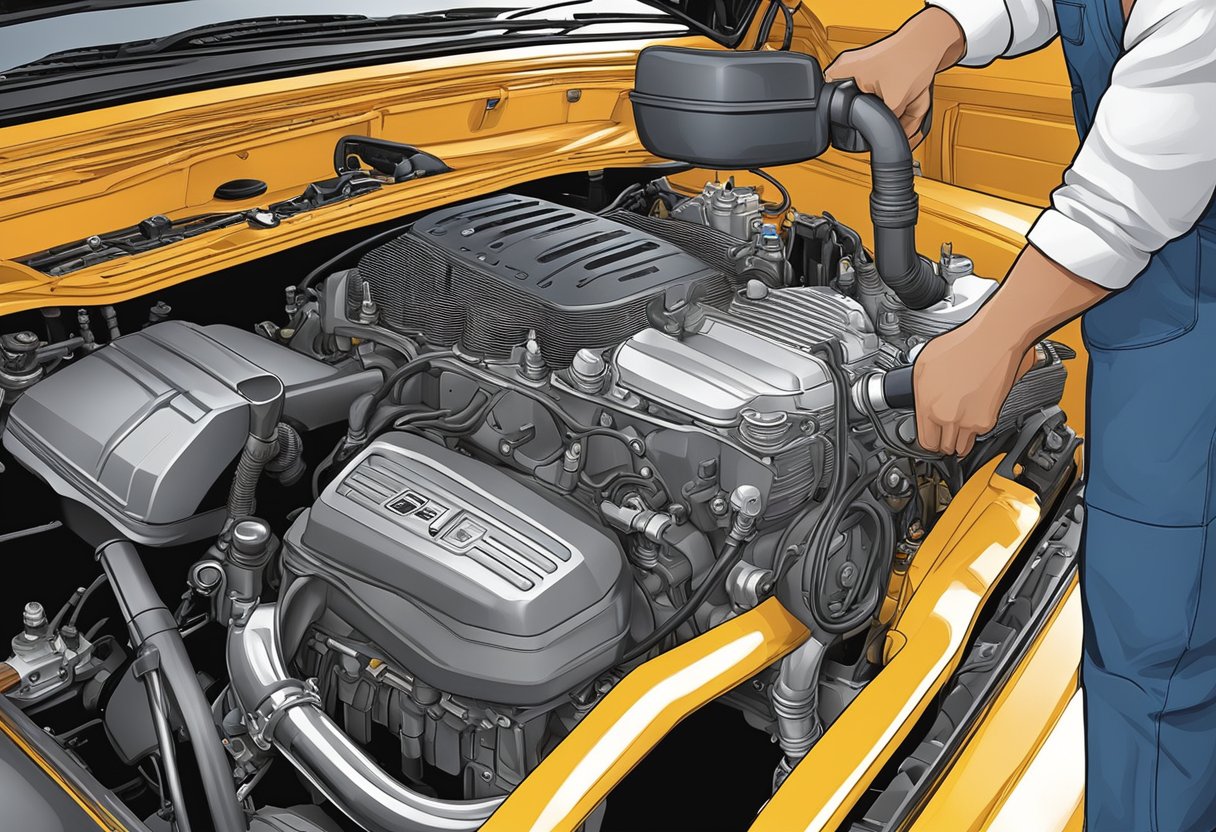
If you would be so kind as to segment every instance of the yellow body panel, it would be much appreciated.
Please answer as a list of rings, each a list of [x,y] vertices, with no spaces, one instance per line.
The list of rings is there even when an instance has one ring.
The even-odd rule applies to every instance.
[[[911,832],[935,832],[1009,828],[1007,823],[1022,811],[1019,829],[1054,832],[1068,827],[1047,822],[1051,816],[1067,824],[1079,803],[1079,792],[1071,800],[1024,800],[1035,781],[1022,780],[1025,773],[1042,758],[1048,739],[1077,695],[1082,623],[1079,588],[1074,584],[1063,604],[1058,608],[1023,661],[991,705],[982,724],[978,726],[912,825]],[[1065,787],[1076,783],[1066,769],[1048,780]],[[1034,822],[1025,813],[1025,807],[1039,805]],[[1065,768],[1072,763],[1069,755],[1060,755],[1059,764]],[[1010,802],[1018,787],[1024,788],[1021,796]]]
[[[752,832],[788,832],[836,829],[953,673],[963,655],[974,618],[1040,519],[1040,510],[1032,491],[995,474],[995,460],[974,476],[958,494],[923,545],[914,562],[926,561],[908,606],[896,622],[887,641],[888,662],[876,678],[870,682],[792,772],[752,825]]]
[[[0,315],[40,306],[114,303],[347,230],[358,228],[558,173],[659,162],[640,147],[627,98],[637,53],[648,42],[632,41],[608,45],[525,48],[317,74],[174,96],[0,129]],[[333,149],[338,139],[352,133],[422,145],[454,168],[452,173],[403,184],[292,217],[271,230],[239,225],[52,279],[10,260],[62,243],[131,225],[157,213],[175,218],[263,205],[301,193],[308,183],[333,176]],[[269,192],[246,202],[215,202],[210,196],[219,183],[251,176],[267,181]],[[712,42],[694,38],[674,42],[708,47]],[[582,92],[576,104],[566,100],[570,89]]]
[[[578,828],[584,819],[675,725],[688,715],[780,659],[808,638],[808,630],[775,599],[771,598],[759,606],[643,664],[627,675],[531,773],[482,828],[483,832],[569,832]]]
[[[1060,181],[1062,172],[1076,152],[1078,141],[1073,118],[1071,88],[1058,41],[1045,48],[1015,60],[1000,60],[982,69],[959,67],[937,76],[931,133],[918,152],[925,177],[1040,207],[1048,204],[1048,194]],[[888,35],[924,6],[921,0],[881,0],[859,4],[850,0],[817,0],[798,4],[799,22],[793,48],[813,54],[826,66],[842,51],[868,45]],[[774,34],[774,41],[783,34],[779,28]]]

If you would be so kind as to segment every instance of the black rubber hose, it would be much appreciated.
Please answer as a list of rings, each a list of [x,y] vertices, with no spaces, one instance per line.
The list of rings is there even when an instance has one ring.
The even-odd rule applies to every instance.
[[[945,299],[949,293],[949,283],[934,270],[933,263],[916,253],[915,232],[919,208],[914,182],[912,153],[903,127],[893,113],[876,96],[854,92],[852,88],[837,87],[830,103],[831,119],[836,124],[856,130],[870,149],[872,185],[870,204],[874,233],[875,264],[884,282],[910,309],[925,309]]]
[[[68,620],[68,624],[72,626],[76,626],[81,613],[88,601],[107,579],[103,572],[88,586],[77,602]]]
[[[409,230],[413,223],[412,221],[407,223],[395,226],[366,238],[359,240],[328,259],[313,269],[298,282],[297,287],[301,292],[310,288],[322,278],[326,276],[347,258],[377,243],[399,236]]]
[[[836,531],[845,517],[863,505],[857,501],[873,482],[875,474],[856,481],[838,504],[831,506],[822,517],[803,561],[801,587],[808,591],[809,603],[792,606],[789,610],[817,632],[839,635],[847,634],[863,624],[876,612],[882,597],[882,579],[890,570],[874,569],[872,560],[858,583],[866,589],[867,594],[863,602],[848,604],[839,612],[833,613],[821,608],[819,594],[825,584],[830,544],[835,539]],[[894,540],[877,540],[872,558],[885,557],[881,547],[888,543],[887,556],[893,555]],[[870,511],[871,516],[879,523],[879,537],[894,538],[875,511]],[[799,613],[804,610],[810,615],[806,620]]]
[[[812,347],[810,353],[824,361],[834,390],[835,401],[839,403],[834,412],[831,441],[833,454],[833,465],[827,493],[821,501],[810,501],[794,520],[787,525],[780,538],[775,551],[778,558],[784,559],[786,550],[802,525],[816,510],[820,514],[810,533],[812,537],[822,522],[827,510],[820,507],[836,505],[842,499],[847,486],[848,464],[848,411],[844,404],[848,399],[848,384],[841,369],[845,360],[841,344],[837,341],[827,341]],[[792,598],[782,598],[783,604],[796,613],[806,605]],[[812,619],[799,616],[806,624]]]
[[[792,207],[792,201],[790,193],[780,181],[766,171],[759,169],[749,169],[749,173],[763,179],[774,186],[781,195],[781,203],[763,205],[764,212],[769,215],[783,215]]]
[[[278,454],[267,463],[265,471],[285,486],[292,486],[306,474],[306,466],[303,459],[303,441],[297,430],[290,425],[280,422],[277,427]]]
[[[752,48],[754,50],[759,50],[766,44],[771,34],[772,27],[775,22],[778,9],[779,0],[770,0],[769,5],[764,14],[757,32],[757,36]]]
[[[233,476],[226,507],[227,515],[230,519],[250,515],[254,512],[256,490],[264,470],[275,457],[276,447],[274,442],[250,436],[243,449]]]
[[[785,27],[780,51],[787,51],[791,48],[794,25],[793,11],[781,0],[772,0],[762,19],[753,48],[753,50],[759,50],[768,42],[776,17],[779,12],[783,15]]]
[[[135,653],[144,643],[156,648],[163,677],[182,716],[203,783],[209,809],[217,832],[247,832],[248,826],[243,811],[237,800],[228,756],[221,744],[209,704],[206,700],[176,623],[152,583],[134,544],[118,538],[102,544],[96,553],[110,582],[129,630]]]
[[[914,409],[915,405],[913,366],[909,365],[904,367],[898,367],[890,370],[885,373],[882,380],[882,390],[883,398],[890,409]]]
[[[625,655],[621,663],[626,664],[644,656],[652,649],[661,643],[687,621],[706,600],[715,587],[720,587],[727,574],[739,559],[743,548],[734,538],[729,538],[712,568],[693,594],[676,612]]]

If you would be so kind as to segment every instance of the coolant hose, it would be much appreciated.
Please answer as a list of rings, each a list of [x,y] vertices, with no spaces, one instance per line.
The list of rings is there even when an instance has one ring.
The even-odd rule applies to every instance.
[[[246,832],[248,824],[236,797],[232,769],[226,752],[221,744],[211,710],[188,655],[176,622],[153,585],[133,543],[121,538],[102,544],[97,550],[97,556],[109,580],[130,633],[132,644],[136,651],[146,645],[158,653],[160,672],[182,716],[203,784],[209,810],[217,832]]]
[[[445,800],[417,793],[389,775],[322,710],[315,689],[287,673],[278,642],[275,604],[256,606],[243,625],[230,627],[227,652],[232,691],[246,717],[255,741],[272,744],[337,807],[367,832],[472,832],[482,826],[503,799]]]
[[[915,233],[919,210],[918,199],[914,186],[913,158],[907,137],[900,122],[878,97],[856,92],[855,86],[836,86],[830,101],[830,117],[834,124],[855,130],[869,147],[872,182],[870,204],[876,266],[885,284],[911,309],[925,309],[946,298],[950,291],[948,282],[935,271],[932,263],[916,252]]]

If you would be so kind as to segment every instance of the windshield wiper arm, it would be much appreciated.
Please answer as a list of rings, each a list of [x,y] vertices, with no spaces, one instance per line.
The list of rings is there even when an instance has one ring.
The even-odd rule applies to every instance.
[[[354,34],[410,26],[492,20],[501,14],[513,10],[508,8],[485,8],[460,11],[396,15],[382,18],[371,18],[360,15],[282,16],[237,20],[198,27],[151,40],[127,44],[119,48],[118,55],[125,56],[157,54],[174,50],[180,47],[205,47],[250,38],[265,36],[280,38],[296,33],[307,36],[324,35],[347,32]]]

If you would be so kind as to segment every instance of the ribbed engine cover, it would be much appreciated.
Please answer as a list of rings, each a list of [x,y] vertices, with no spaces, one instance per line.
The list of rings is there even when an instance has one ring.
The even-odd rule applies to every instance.
[[[577,687],[617,661],[628,633],[632,584],[623,552],[615,538],[580,514],[529,489],[501,470],[414,435],[390,432],[374,442],[333,481],[285,535],[282,619],[286,632],[299,634],[322,608],[366,635],[401,667],[448,693],[508,704],[539,704]]]
[[[729,278],[671,242],[611,219],[527,196],[501,195],[429,213],[399,238],[367,253],[359,262],[357,278],[349,283],[352,296],[368,281],[387,327],[421,333],[432,345],[459,345],[468,351],[491,358],[509,358],[513,347],[525,342],[529,329],[537,329],[542,349],[551,366],[567,367],[578,349],[613,347],[647,326],[647,304],[667,292],[670,303],[684,298],[694,288],[703,292],[703,302],[720,306],[730,301],[732,287]]]

